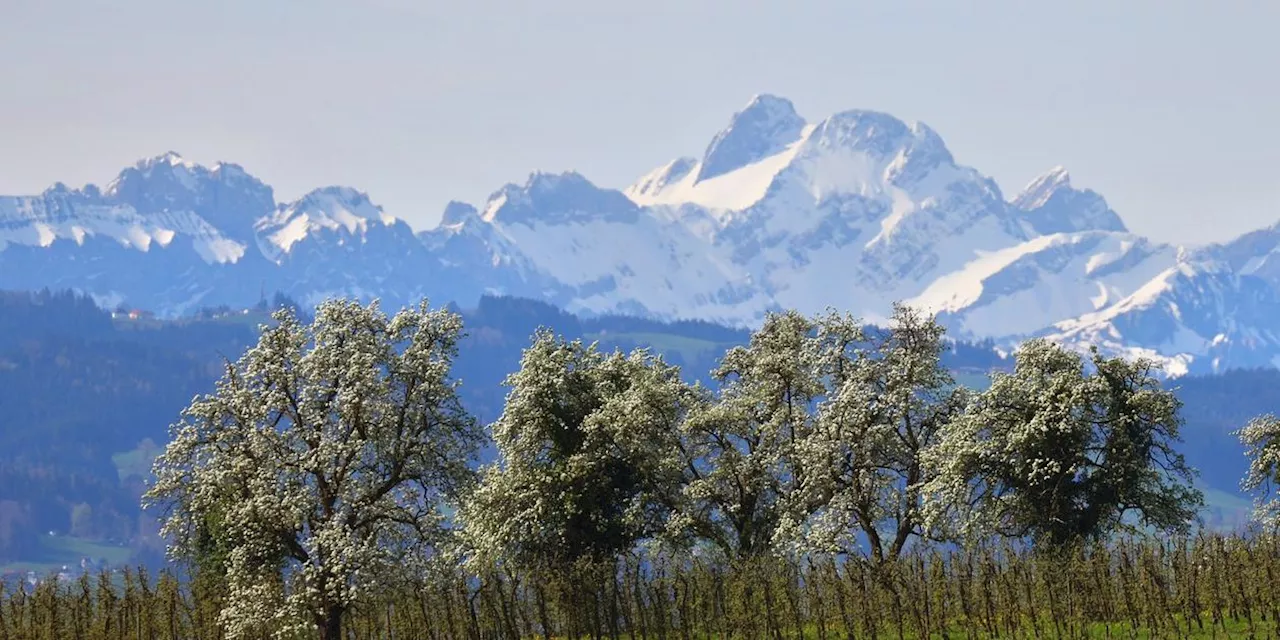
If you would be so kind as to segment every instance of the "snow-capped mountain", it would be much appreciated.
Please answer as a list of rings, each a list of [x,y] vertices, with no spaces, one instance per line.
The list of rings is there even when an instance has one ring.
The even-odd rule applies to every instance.
[[[1043,235],[1093,230],[1119,232],[1126,232],[1127,228],[1117,214],[1109,208],[1102,196],[1091,190],[1078,190],[1072,187],[1069,174],[1064,167],[1058,166],[1031,182],[1011,203],[1013,207],[1023,212],[1022,219],[1032,233]]]
[[[247,247],[191,210],[155,210],[144,212],[109,192],[104,193],[91,186],[77,191],[58,184],[38,196],[0,198],[0,287],[12,289],[73,288],[92,293],[104,304],[135,300],[181,313],[212,289],[219,289],[232,298],[242,293],[234,281],[224,280],[230,266],[244,259]]]
[[[1180,375],[1195,371],[1212,371],[1232,367],[1259,367],[1280,365],[1280,333],[1273,328],[1280,309],[1280,293],[1275,286],[1258,277],[1239,274],[1224,263],[1181,261],[1163,271],[1129,296],[1098,311],[1059,323],[1043,333],[1053,339],[1076,345],[1096,345],[1103,351],[1131,356],[1143,356],[1162,362],[1169,374]]]
[[[905,299],[907,303],[937,312],[953,332],[968,337],[999,340],[1035,334],[1048,325],[1106,308],[1131,294],[1175,262],[1176,248],[1155,244],[1130,234],[1095,230],[1045,235],[984,255],[961,268],[935,279],[919,294]]]
[[[738,320],[760,316],[775,305],[746,279],[745,272],[708,247],[708,243],[663,209],[642,207],[619,191],[599,188],[575,172],[559,174],[534,173],[524,185],[509,184],[493,194],[480,212],[469,220],[472,229],[465,231],[456,225],[443,225],[430,239],[438,246],[455,241],[464,232],[473,238],[482,233],[488,237],[490,252],[517,276],[515,286],[493,287],[507,292],[549,298],[578,313],[626,313],[669,317],[686,316],[722,320]],[[443,258],[455,264],[467,264],[466,259],[444,251]]]
[[[276,207],[272,188],[246,172],[238,165],[220,162],[210,169],[188,161],[175,152],[171,151],[160,156],[140,161],[134,166],[124,170],[101,192],[106,200],[128,205],[141,214],[155,214],[167,212],[183,212],[196,215],[228,237],[246,245],[252,237],[253,225],[259,217],[269,214]]]
[[[430,282],[450,281],[443,266],[405,223],[385,214],[362,193],[344,186],[318,189],[293,202],[276,205],[272,189],[234,164],[220,163],[209,169],[169,152],[127,168],[103,190],[91,185],[74,191],[59,183],[37,197],[0,197],[0,288],[73,288],[90,293],[106,305],[126,304],[176,316],[204,306],[253,303],[264,293],[280,291],[310,305],[328,296],[382,297],[392,304],[411,303],[433,292]],[[450,291],[451,297],[468,300],[463,291]]]
[[[1121,220],[1095,192],[1073,188],[1067,171],[1056,167],[1007,203],[996,185],[973,169],[958,165],[938,135],[927,126],[868,111],[843,112],[814,125],[797,126],[790,103],[777,98],[756,98],[715,140],[719,142],[742,130],[762,130],[773,155],[744,154],[734,169],[699,179],[719,148],[714,142],[702,160],[682,158],[650,173],[626,191],[634,201],[683,221],[747,274],[779,305],[814,312],[829,306],[851,308],[874,321],[896,300],[906,300],[942,313],[953,330],[961,336],[998,339],[1031,335],[1048,326],[1117,301],[1171,264],[1176,251],[1128,234]],[[779,140],[778,130],[793,133],[792,141]],[[787,126],[760,125],[780,121]]]
[[[1256,276],[1275,286],[1280,286],[1280,222],[1274,225],[1247,233],[1227,243],[1217,244],[1197,249],[1194,254],[1200,259],[1221,262],[1238,273]]]
[[[1280,224],[1229,243],[1193,250],[1156,243],[1132,234],[1100,194],[1073,186],[1067,170],[1055,167],[1008,199],[991,179],[957,161],[933,129],[879,112],[854,109],[809,122],[785,98],[760,94],[730,119],[697,156],[678,157],[620,190],[595,185],[579,173],[533,173],[524,183],[504,185],[479,206],[450,202],[438,227],[417,232],[355,188],[320,188],[293,202],[276,203],[272,189],[233,163],[203,167],[171,152],[129,166],[103,189],[56,186],[37,196],[0,197],[0,288],[70,287],[90,292],[107,304],[126,303],[171,315],[209,304],[255,302],[263,292],[281,291],[309,305],[331,295],[378,298],[395,307],[424,297],[466,305],[488,291],[540,298],[580,313],[622,313],[753,325],[772,309],[793,308],[812,314],[834,306],[879,321],[899,299],[936,312],[956,337],[1012,345],[1031,336],[1049,336],[1082,349],[1095,344],[1110,352],[1149,355],[1166,363],[1173,374],[1280,362],[1280,342],[1267,325],[1280,305]]]

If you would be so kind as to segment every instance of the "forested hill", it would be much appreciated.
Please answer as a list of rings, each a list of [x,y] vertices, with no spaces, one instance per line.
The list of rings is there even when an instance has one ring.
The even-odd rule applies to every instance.
[[[149,562],[157,562],[161,546],[136,505],[151,458],[164,443],[168,426],[195,395],[210,390],[226,358],[234,359],[256,340],[256,326],[267,321],[269,308],[293,304],[282,296],[252,309],[206,309],[192,318],[163,322],[130,310],[104,311],[84,296],[47,292],[0,294],[0,516],[0,573],[31,569],[43,571],[79,563],[82,557],[114,564],[141,552]],[[605,349],[651,347],[682,368],[687,378],[704,380],[726,348],[747,342],[748,332],[703,322],[664,323],[627,317],[580,318],[543,303],[524,299],[485,297],[472,309],[460,309],[467,332],[454,373],[462,380],[466,408],[486,423],[499,415],[505,392],[501,381],[517,368],[521,353],[538,327],[548,327],[563,335],[599,341]],[[1182,378],[1176,381],[1188,420],[1186,452],[1210,486],[1232,494],[1245,465],[1240,449],[1228,432],[1256,414],[1280,410],[1280,371],[1238,371],[1223,376]],[[964,384],[981,385],[984,372],[1010,365],[987,345],[957,344],[945,360]]]

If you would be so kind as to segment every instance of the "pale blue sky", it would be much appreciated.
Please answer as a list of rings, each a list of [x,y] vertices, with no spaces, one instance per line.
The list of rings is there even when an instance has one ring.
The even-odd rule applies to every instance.
[[[598,184],[621,188],[646,171],[679,155],[699,155],[714,133],[756,92],[783,94],[811,121],[847,108],[877,109],[929,124],[941,134],[959,161],[994,177],[1008,195],[1056,163],[1069,167],[1076,184],[1101,191],[1135,231],[1170,241],[1215,241],[1280,220],[1280,43],[1280,3],[1177,1],[904,1],[867,3],[793,0],[773,3],[651,0],[642,3],[601,1],[275,0],[0,0],[0,193],[35,193],[59,179],[73,185],[108,182],[121,167],[173,148],[197,162],[236,161],[275,187],[280,200],[334,182],[364,189],[388,211],[420,227],[433,226],[448,199],[479,201],[506,182],[522,182],[531,170],[577,169]]]

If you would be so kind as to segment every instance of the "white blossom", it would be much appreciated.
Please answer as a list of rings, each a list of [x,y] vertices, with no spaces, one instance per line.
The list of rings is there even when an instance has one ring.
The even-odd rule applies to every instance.
[[[728,350],[714,375],[721,387],[714,402],[699,406],[682,425],[688,476],[680,515],[668,524],[671,536],[690,535],[716,544],[727,556],[747,556],[771,550],[778,529],[793,527],[792,499],[805,480],[799,449],[813,429],[812,405],[824,390],[819,375],[818,351],[814,347],[813,322],[795,312],[767,316],[763,326],[753,334],[749,345]]]
[[[659,534],[673,507],[681,476],[678,427],[689,407],[698,402],[698,393],[681,380],[678,369],[646,351],[605,354],[579,341],[567,342],[543,330],[523,355],[520,370],[507,379],[510,390],[502,415],[492,427],[499,454],[499,462],[483,470],[482,482],[460,513],[467,541],[481,560],[505,560],[529,564],[570,561],[587,556],[606,556],[629,549],[636,541]]]
[[[442,507],[470,481],[468,464],[481,434],[462,408],[450,372],[462,326],[458,315],[423,306],[388,317],[374,305],[332,300],[319,306],[314,323],[304,326],[287,310],[275,314],[276,326],[264,327],[258,344],[227,367],[213,394],[196,398],[172,430],[172,440],[155,465],[156,480],[145,496],[147,503],[167,506],[164,531],[172,539],[175,558],[198,559],[203,532],[214,526],[218,544],[227,550],[225,566],[228,595],[221,617],[231,638],[253,635],[264,627],[284,636],[309,625],[330,639],[343,611],[379,585],[406,570],[446,537]]]
[[[1250,463],[1248,470],[1241,483],[1242,490],[1255,494],[1254,520],[1272,533],[1280,529],[1280,498],[1275,491],[1280,479],[1280,419],[1268,414],[1251,420],[1247,426],[1235,433],[1245,447]]]
[[[940,442],[925,453],[934,477],[926,485],[928,525],[964,539],[992,535],[1037,537],[1055,544],[1104,534],[1125,525],[1124,516],[1135,513],[1144,524],[1162,529],[1185,530],[1203,498],[1191,485],[1192,472],[1173,447],[1179,436],[1178,399],[1152,376],[1153,364],[1144,360],[1130,362],[1093,353],[1090,373],[1082,356],[1043,340],[1031,340],[1018,349],[1013,374],[995,373],[990,389],[978,395],[964,413],[945,427]]]
[[[930,479],[920,456],[937,442],[939,431],[965,407],[966,390],[957,386],[940,359],[945,349],[942,327],[933,319],[905,306],[896,306],[888,328],[867,332],[847,316],[832,314],[819,318],[813,347],[825,388],[812,427],[798,444],[796,453],[805,476],[791,503],[789,526],[781,529],[778,536],[800,549],[848,553],[864,548],[876,562],[896,557],[911,539],[924,534],[919,487]]]

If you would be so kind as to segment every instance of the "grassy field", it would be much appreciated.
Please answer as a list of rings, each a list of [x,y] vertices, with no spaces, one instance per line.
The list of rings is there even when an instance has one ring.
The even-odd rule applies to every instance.
[[[1042,619],[1036,627],[1026,620],[1025,636],[1012,636],[1034,638],[1041,640],[1082,640],[1086,639],[1127,640],[1153,640],[1159,638],[1197,639],[1248,638],[1280,638],[1280,629],[1274,621],[1257,618],[1251,622],[1243,618],[1227,618],[1215,623],[1210,612],[1206,611],[1200,620],[1188,620],[1182,615],[1175,616],[1179,628],[1175,635],[1169,628],[1157,633],[1140,626],[1135,630],[1131,623],[1119,622],[1110,624],[1094,623],[1076,626],[1048,618]],[[780,638],[800,640],[836,640],[847,636],[844,629],[834,628],[819,629],[816,625],[806,625],[802,633],[779,631]],[[1006,636],[973,633],[961,626],[954,626],[946,634],[934,633],[929,636],[930,640],[953,640],[969,638],[1002,638]],[[910,634],[901,635],[895,630],[886,630],[875,635],[876,640],[895,640],[924,637]],[[689,634],[690,640],[715,640],[721,636],[710,634]],[[655,640],[663,636],[649,635],[636,637]],[[865,631],[852,637],[867,638]],[[581,636],[586,640],[589,636]]]
[[[111,458],[121,481],[135,475],[144,478],[150,477],[153,461],[162,452],[162,448],[150,439],[146,439],[133,450],[113,454]]]
[[[128,547],[68,536],[44,536],[41,540],[41,548],[37,553],[24,561],[0,565],[0,574],[35,572],[42,575],[61,570],[64,565],[78,571],[81,558],[87,557],[94,560],[105,559],[108,565],[115,565],[128,562],[135,552]]]

